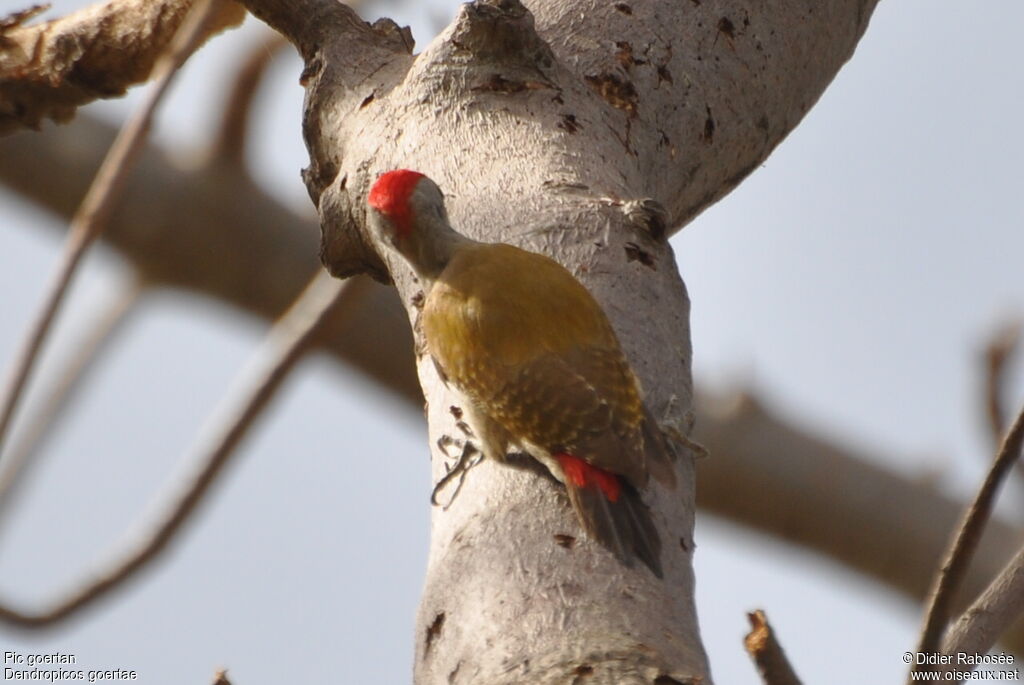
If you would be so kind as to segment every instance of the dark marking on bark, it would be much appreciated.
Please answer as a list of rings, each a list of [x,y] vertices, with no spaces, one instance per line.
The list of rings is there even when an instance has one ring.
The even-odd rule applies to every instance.
[[[674,80],[671,74],[666,65],[662,64],[657,67],[657,73],[659,80],[659,86],[662,81],[666,81],[671,84],[673,84]]]
[[[701,0],[691,0],[693,6],[698,7],[702,5]]]
[[[766,115],[762,115],[756,123],[757,128],[765,132],[769,131],[770,123]]]
[[[423,291],[419,291],[412,297],[411,302],[412,306],[417,309],[422,309],[425,300],[425,296]]]
[[[461,420],[457,420],[455,426],[465,435],[470,438],[476,437],[471,427],[466,422]]]
[[[631,118],[637,115],[638,94],[632,83],[614,74],[606,73],[597,75],[589,75],[585,77],[586,82],[607,102],[615,108],[625,111]]]
[[[463,661],[459,660],[456,665],[454,669],[448,674],[447,678],[450,685],[455,683],[456,677],[461,667],[462,662]]]
[[[717,24],[718,31],[731,39],[735,37],[736,33],[734,24],[728,17],[721,17]]]
[[[449,411],[453,417],[457,420],[461,420],[463,416],[463,410],[459,407],[455,405],[451,405],[449,408]]]
[[[372,93],[365,98],[364,98],[359,107],[360,109],[364,108],[374,101],[375,95]]]
[[[664,131],[659,129],[660,136],[659,144],[667,148],[669,152],[670,159],[675,159],[677,154],[677,150],[675,146],[671,141],[671,140]]]
[[[646,267],[656,270],[656,263],[653,257],[647,252],[643,250],[636,243],[628,242],[625,246],[625,252],[628,261],[638,261]]]
[[[679,539],[679,543],[682,550],[687,552],[689,551],[689,547],[685,539],[686,538],[680,537]]]
[[[662,674],[658,676],[654,681],[653,685],[696,685],[697,681],[691,679],[688,683],[684,683],[670,676]]]
[[[431,647],[435,641],[441,634],[446,617],[445,612],[440,612],[436,615],[434,620],[426,630],[424,658],[428,657]]]
[[[624,14],[628,15],[632,15],[632,10],[631,6],[624,2],[616,2],[613,6],[616,10]]]
[[[716,126],[710,108],[706,106],[706,118],[703,132],[701,136],[701,139],[704,143],[709,144],[713,143],[713,139]]]
[[[616,48],[615,57],[624,68],[630,68],[634,63],[632,51],[632,47],[628,41],[618,41],[616,44]]]
[[[552,180],[545,180],[542,184],[543,187],[570,190],[588,191],[590,188],[586,184]]]
[[[567,549],[571,549],[575,546],[576,539],[574,536],[558,533],[553,536],[557,544],[562,547]]]
[[[591,665],[583,664],[573,670],[574,679],[572,680],[573,685],[578,685],[584,681],[589,679],[594,673],[594,669]]]
[[[634,200],[621,204],[630,226],[649,235],[655,240],[660,240],[664,238],[670,217],[668,212],[663,205],[653,198],[643,198]]]
[[[530,90],[537,90],[550,88],[550,86],[537,81],[521,81],[508,79],[499,74],[492,74],[486,81],[479,85],[473,87],[471,90],[478,92],[494,92],[504,94],[513,94]]]
[[[339,183],[339,190],[344,190],[347,186],[347,174],[343,174]]]
[[[647,60],[639,59],[634,56],[633,49],[630,43],[626,41],[617,41],[616,48],[615,57],[624,68],[628,70],[635,66],[643,65],[647,64]]]
[[[571,114],[563,114],[560,121],[557,126],[562,129],[571,134],[576,133],[580,127],[575,116]]]

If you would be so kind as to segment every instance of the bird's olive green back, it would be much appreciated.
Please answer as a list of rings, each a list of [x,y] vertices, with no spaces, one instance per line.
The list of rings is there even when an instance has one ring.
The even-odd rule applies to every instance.
[[[421,320],[429,351],[450,381],[483,411],[516,437],[552,451],[566,451],[607,470],[626,476],[635,485],[642,486],[646,481],[641,430],[645,415],[636,381],[605,314],[593,297],[567,270],[549,258],[502,244],[474,244],[459,250],[439,277],[426,299]]]

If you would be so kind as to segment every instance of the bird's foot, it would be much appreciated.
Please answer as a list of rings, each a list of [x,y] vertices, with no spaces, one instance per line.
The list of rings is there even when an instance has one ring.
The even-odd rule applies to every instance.
[[[468,471],[480,463],[483,459],[482,453],[470,442],[466,439],[463,443],[462,451],[456,462],[438,482],[433,489],[430,500],[433,506],[439,506],[438,493],[457,477],[458,481],[455,489],[447,504],[443,506],[443,510],[447,510],[452,504],[460,491]],[[442,439],[437,442],[440,449],[447,455],[447,445],[456,442],[450,438],[446,440]],[[480,457],[474,460],[474,456]]]
[[[695,459],[700,459],[707,458],[710,454],[708,448],[696,441],[691,439],[673,426],[669,426],[663,425],[661,428],[664,434],[668,436],[671,442],[692,452]]]

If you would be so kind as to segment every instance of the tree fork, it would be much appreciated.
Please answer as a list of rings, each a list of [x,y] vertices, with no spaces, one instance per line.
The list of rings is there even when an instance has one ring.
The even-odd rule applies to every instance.
[[[477,239],[506,242],[554,257],[572,271],[603,305],[644,388],[648,404],[668,428],[686,436],[693,417],[688,300],[666,237],[750,174],[806,112],[856,46],[875,1],[773,2],[751,9],[740,3],[577,2],[532,4],[536,18],[516,0],[482,0],[462,7],[453,24],[413,59],[409,35],[385,19],[370,27],[332,0],[247,0],[245,5],[296,43],[306,62],[304,132],[312,161],[304,179],[321,216],[323,261],[335,276],[364,273],[393,280],[415,325],[419,288],[411,273],[372,242],[365,229],[365,195],[379,172],[403,167],[425,172],[445,190],[453,226]],[[666,546],[664,582],[623,569],[609,554],[582,538],[559,489],[525,472],[483,464],[467,478],[458,500],[446,511],[435,509],[427,577],[417,625],[416,682],[548,683],[587,676],[595,683],[711,682],[693,607],[692,539],[694,496],[693,458],[685,452],[678,465],[681,488],[670,498],[654,487],[650,503]],[[432,445],[455,432],[458,408],[423,354],[417,365],[426,398]],[[433,450],[435,480],[444,474],[444,455]]]

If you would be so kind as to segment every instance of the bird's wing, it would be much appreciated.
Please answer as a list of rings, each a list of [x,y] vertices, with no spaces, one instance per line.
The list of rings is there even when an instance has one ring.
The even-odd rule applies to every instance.
[[[638,385],[604,312],[585,288],[565,269],[548,258],[500,244],[476,248],[448,267],[425,301],[422,322],[429,350],[450,381],[511,434],[552,452],[566,451],[602,469],[625,476],[635,487],[646,485],[648,471],[645,441],[647,414],[640,397]]]
[[[642,447],[641,425],[645,415],[634,380],[619,351],[589,347],[563,355],[545,354],[519,366],[491,401],[495,418],[511,428],[512,432],[551,452],[565,452],[578,457],[599,468],[625,476],[634,486],[643,487],[648,477]]]

